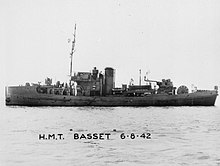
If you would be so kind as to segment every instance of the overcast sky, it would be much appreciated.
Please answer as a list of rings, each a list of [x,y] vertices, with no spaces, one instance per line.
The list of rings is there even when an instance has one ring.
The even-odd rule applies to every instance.
[[[60,80],[65,82],[69,73],[70,53],[71,46],[67,39],[72,38],[74,24],[77,23],[76,51],[74,57],[73,71],[90,71],[95,66],[102,71],[106,67],[112,67],[116,69],[116,85],[121,86],[122,83],[128,83],[132,77],[138,85],[139,69],[142,69],[143,75],[146,71],[150,70],[149,79],[160,80],[164,78],[173,80],[175,86],[186,85],[190,88],[192,83],[200,89],[213,89],[214,85],[220,85],[220,0],[214,0],[104,0],[18,0],[10,0],[4,1],[0,0],[1,27],[0,49],[1,47],[1,74],[3,77],[1,85],[18,85],[27,82],[44,82],[45,77],[52,77],[54,81]]]

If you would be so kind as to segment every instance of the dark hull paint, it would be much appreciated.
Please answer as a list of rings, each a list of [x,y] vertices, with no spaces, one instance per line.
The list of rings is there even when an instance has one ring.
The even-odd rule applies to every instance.
[[[60,95],[44,94],[40,94],[36,92],[36,87],[32,86],[15,86],[6,88],[6,105],[34,106],[214,106],[217,95],[217,91],[205,91],[186,94],[176,95],[161,95],[157,94],[140,97],[135,97],[113,96],[74,96]]]

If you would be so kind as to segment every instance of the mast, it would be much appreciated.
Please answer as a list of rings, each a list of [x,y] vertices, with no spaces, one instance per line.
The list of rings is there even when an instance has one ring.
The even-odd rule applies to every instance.
[[[74,32],[73,36],[72,47],[70,55],[71,60],[70,63],[70,78],[69,83],[70,91],[70,95],[75,95],[75,93],[73,91],[72,84],[71,86],[72,73],[73,55],[75,51],[75,47],[76,39],[75,41],[76,35],[76,23],[75,25]]]
[[[141,87],[141,68],[139,71],[140,76],[139,74],[139,84]]]
[[[75,41],[76,35],[76,23],[75,25],[74,32],[73,36],[74,36],[72,43],[72,47],[70,55],[71,55],[70,58],[71,58],[70,67],[70,81],[71,83],[72,73],[72,67],[73,55],[75,51],[75,47],[76,39]]]

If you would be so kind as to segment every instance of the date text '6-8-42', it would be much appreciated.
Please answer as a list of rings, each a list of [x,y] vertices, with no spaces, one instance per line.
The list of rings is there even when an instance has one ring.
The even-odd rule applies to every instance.
[[[121,135],[120,133],[120,138],[123,139],[127,139],[125,138],[132,139],[140,138],[147,139],[151,139],[151,134],[150,133],[146,133],[138,134],[132,133],[128,134],[122,133]]]

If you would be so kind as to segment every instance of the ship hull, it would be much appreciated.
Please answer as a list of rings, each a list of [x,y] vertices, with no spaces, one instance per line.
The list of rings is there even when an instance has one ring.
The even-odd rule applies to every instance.
[[[201,91],[193,93],[185,94],[174,95],[158,94],[150,95],[139,97],[111,96],[72,96],[64,95],[44,94],[40,94],[36,92],[36,87],[32,86],[12,86],[10,87],[6,87],[6,105],[11,106],[9,105],[32,106],[214,106],[216,99],[217,95],[217,91]]]

